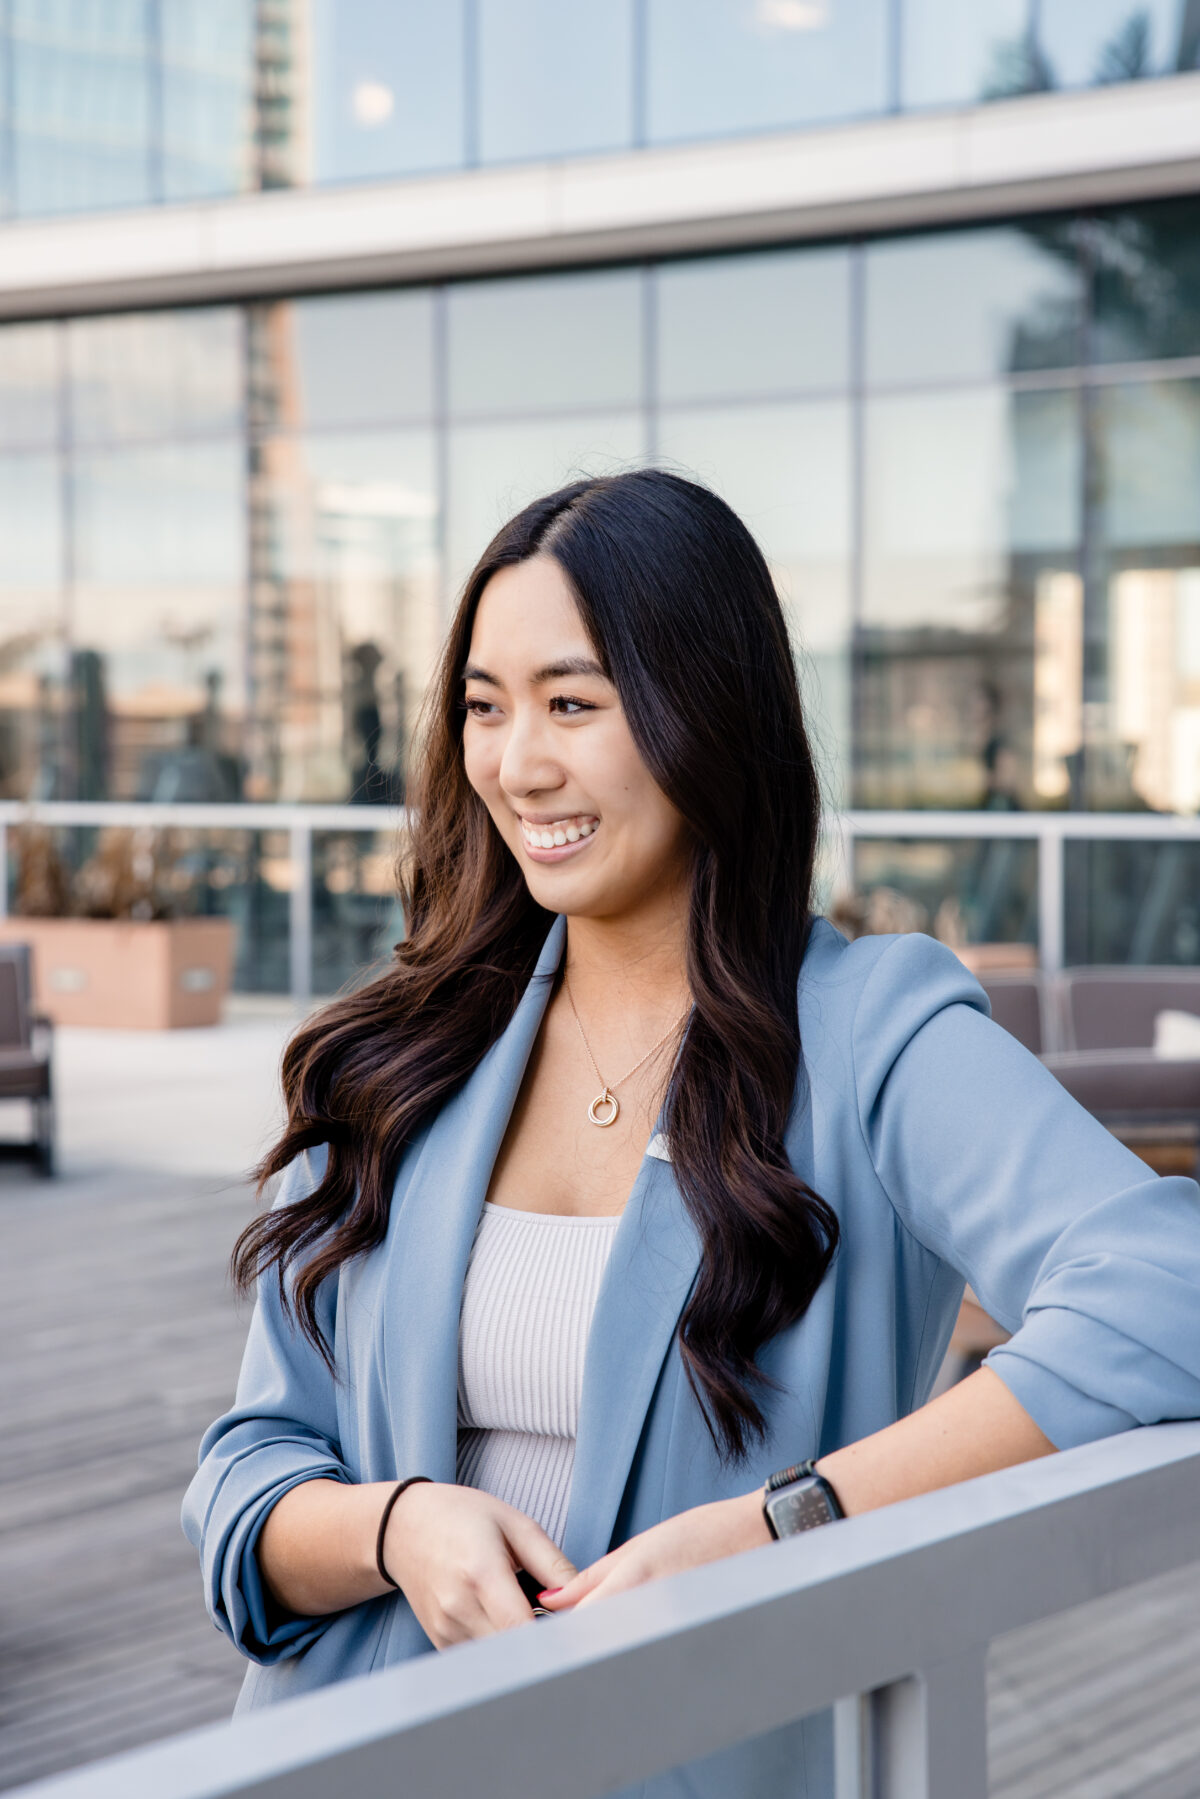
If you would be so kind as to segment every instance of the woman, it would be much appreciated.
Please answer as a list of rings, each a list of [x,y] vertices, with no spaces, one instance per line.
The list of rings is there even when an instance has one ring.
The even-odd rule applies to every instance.
[[[574,484],[527,507],[498,534],[471,577],[450,635],[422,752],[405,895],[409,932],[387,974],[309,1020],[284,1057],[288,1126],[260,1172],[285,1176],[275,1207],[246,1230],[234,1257],[240,1280],[262,1279],[235,1408],[209,1430],[185,1511],[216,1621],[253,1662],[240,1705],[252,1706],[530,1620],[523,1569],[552,1613],[771,1539],[761,1488],[787,1465],[817,1457],[817,1470],[784,1483],[794,1525],[857,1512],[1138,1424],[1200,1414],[1200,1196],[1188,1180],[1159,1180],[1074,1104],[1038,1062],[989,1021],[981,990],[953,955],[922,936],[846,941],[809,911],[819,801],[785,626],[764,560],[742,523],[710,492],[666,473],[648,471]],[[651,1785],[656,1794],[825,1795],[831,1792],[829,1720],[815,1719]],[[966,1279],[1013,1336],[976,1374],[927,1404]]]

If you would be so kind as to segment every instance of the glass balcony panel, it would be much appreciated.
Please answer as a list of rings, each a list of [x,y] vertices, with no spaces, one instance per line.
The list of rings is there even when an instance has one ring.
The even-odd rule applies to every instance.
[[[74,772],[72,797],[91,799],[227,800],[241,797],[246,700],[245,641],[245,455],[239,440],[174,444],[79,454],[72,471],[75,561],[71,616],[77,739],[88,746]]]
[[[994,227],[878,242],[866,252],[866,381],[872,385],[989,378],[1023,370],[1073,367],[1080,353],[1081,289],[1074,222],[1055,220],[1011,227]],[[933,296],[953,294],[952,305],[932,304]]]
[[[781,393],[843,389],[849,382],[850,281],[848,252],[820,249],[705,258],[660,266],[656,275],[656,374],[658,397],[664,402],[726,398],[778,397]]]
[[[162,198],[172,201],[236,193],[255,184],[254,53],[254,0],[168,0],[160,7],[161,157]]]
[[[396,292],[359,293],[290,301],[254,308],[251,330],[253,424],[256,429],[289,431],[388,424],[430,419],[434,409],[434,345],[433,300],[430,290],[418,288]]]
[[[1194,965],[1200,961],[1200,843],[1110,841],[1069,841],[1064,845],[1065,925],[1064,951],[1066,964]]]
[[[325,995],[358,986],[384,972],[391,961],[393,946],[404,936],[404,921],[397,894],[396,866],[399,847],[399,833],[339,832],[313,833],[313,991]]]
[[[256,797],[305,801],[391,803],[402,799],[409,740],[439,643],[438,520],[433,433],[416,431],[272,437],[257,447],[251,480],[253,759],[247,775]]]
[[[853,845],[853,894],[834,902],[830,915],[852,933],[865,927],[874,932],[919,930],[929,932],[956,948],[982,944],[1022,944],[1030,946],[1030,966],[1036,961],[1037,927],[1037,846],[1035,841],[1015,839],[931,840],[888,840],[863,837]]]
[[[105,316],[71,321],[67,328],[71,428],[75,442],[86,445],[227,433],[240,425],[242,413],[243,365],[241,320],[236,307],[218,307]]]
[[[857,659],[856,803],[869,806],[1012,807],[1063,802],[1068,790],[1068,756],[1078,748],[1081,712],[1082,596],[1078,561],[1080,473],[1078,397],[1069,392],[1014,393],[999,387],[949,393],[875,398],[867,407],[863,621]]]
[[[35,451],[0,455],[0,705],[0,795],[6,799],[57,798],[64,794],[64,762],[67,751],[63,696],[67,661],[64,577],[63,482],[58,456]]]
[[[0,447],[45,447],[54,445],[60,433],[59,327],[52,324],[19,324],[0,327]]]
[[[485,163],[594,152],[628,147],[634,140],[634,0],[609,0],[601,7],[584,0],[478,0],[479,157]]]
[[[888,6],[885,0],[648,0],[647,53],[648,141],[658,143],[799,126],[879,114],[888,108]]]
[[[640,403],[642,387],[642,285],[637,271],[617,270],[598,273],[541,276],[461,284],[448,289],[449,402],[452,415],[530,414],[590,407],[611,408]]]
[[[457,166],[464,158],[464,111],[465,71],[462,0],[391,0],[384,6],[373,0],[317,0],[313,8],[310,73],[313,134],[310,178],[320,181],[344,181],[403,175]]]
[[[1101,214],[1088,226],[1094,269],[1094,322],[1090,333],[1091,353],[1095,361],[1106,363],[1143,361],[1200,354],[1200,203],[1189,200]]]
[[[970,104],[1015,92],[1023,92],[1035,85],[1028,29],[1029,0],[975,0],[969,5],[947,4],[947,0],[904,0],[902,34],[902,105],[907,109]]]
[[[1104,698],[1093,707],[1087,745],[1088,804],[1106,809],[1149,809],[1192,814],[1200,810],[1200,381],[1162,381],[1103,389],[1094,396],[1097,528],[1102,537],[1106,587],[1102,600],[1107,652]]]
[[[13,172],[16,211],[23,214],[44,214],[145,203],[155,198],[151,136],[151,75],[150,10],[139,0],[10,0]]]
[[[587,475],[608,474],[642,464],[646,451],[644,420],[639,412],[625,411],[554,419],[509,421],[453,428],[449,434],[447,520],[448,561],[447,589],[452,604],[469,573],[500,526],[529,501]]]
[[[843,771],[848,764],[851,514],[850,409],[843,400],[798,404],[669,410],[660,417],[659,461],[716,489],[747,523],[765,554],[800,654],[808,721],[827,794],[833,803],[843,803]]]
[[[1076,0],[1041,0],[1038,9],[1038,34],[1050,87],[1077,87],[1143,78],[1195,67],[1199,35],[1193,9],[1180,0],[1090,0],[1083,6]]]
[[[151,851],[157,864],[157,897],[169,917],[229,917],[236,924],[232,988],[239,992],[285,994],[290,990],[289,902],[293,873],[288,832],[280,830],[199,829],[174,825],[151,830]],[[97,853],[104,857],[106,845],[127,836],[126,827],[88,826],[38,828],[40,860],[56,867],[71,904],[75,904],[80,873]],[[21,829],[9,833],[10,902],[19,892],[21,877]]]

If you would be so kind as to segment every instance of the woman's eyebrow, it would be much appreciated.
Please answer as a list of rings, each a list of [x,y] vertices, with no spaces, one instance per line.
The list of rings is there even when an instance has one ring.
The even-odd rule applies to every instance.
[[[590,676],[608,679],[605,671],[595,659],[583,656],[565,658],[543,666],[533,677],[533,683],[537,684],[572,676]]]
[[[501,684],[497,678],[477,664],[469,663],[463,669],[461,678],[465,681],[473,680],[499,688]]]

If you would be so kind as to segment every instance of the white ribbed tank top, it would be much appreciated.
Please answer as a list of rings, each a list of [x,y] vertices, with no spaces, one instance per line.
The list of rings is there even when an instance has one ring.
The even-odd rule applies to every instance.
[[[473,1245],[464,1285],[459,1341],[457,1482],[497,1496],[535,1519],[555,1542],[561,1545],[571,1487],[586,1347],[594,1310],[620,1217],[570,1217],[524,1212],[485,1203]]]

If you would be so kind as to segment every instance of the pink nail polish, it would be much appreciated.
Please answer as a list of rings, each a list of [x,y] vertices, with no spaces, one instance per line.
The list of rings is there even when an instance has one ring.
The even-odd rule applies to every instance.
[[[559,1593],[563,1590],[561,1586],[555,1588],[542,1590],[538,1595],[538,1600],[543,1600],[548,1597],[553,1596]]]

